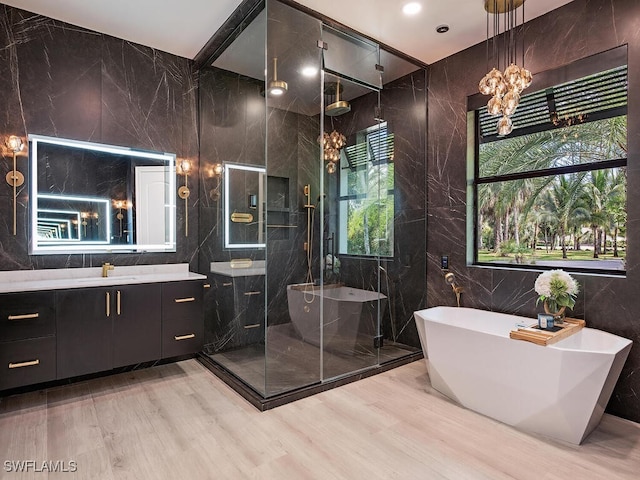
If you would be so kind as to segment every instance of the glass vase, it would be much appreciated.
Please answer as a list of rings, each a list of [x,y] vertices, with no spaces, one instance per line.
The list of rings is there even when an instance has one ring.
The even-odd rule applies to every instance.
[[[545,313],[554,315],[554,326],[563,326],[564,322],[566,306],[558,306],[554,299],[546,299],[543,304]]]

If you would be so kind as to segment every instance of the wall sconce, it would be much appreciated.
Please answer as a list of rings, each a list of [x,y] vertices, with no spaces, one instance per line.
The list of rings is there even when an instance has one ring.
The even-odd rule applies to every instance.
[[[118,211],[115,217],[119,220],[119,224],[120,230],[119,237],[123,237],[123,223],[124,215],[121,210],[125,209],[126,210],[132,206],[130,202],[123,200],[114,200],[113,204]]]
[[[180,173],[184,175],[184,185],[180,187],[178,191],[178,195],[181,199],[185,200],[185,237],[188,237],[188,198],[190,195],[190,191],[188,187],[188,175],[191,169],[191,162],[188,160],[183,160],[179,163],[180,169]]]
[[[20,137],[12,135],[8,137],[5,143],[6,147],[13,154],[13,170],[7,173],[6,180],[9,185],[13,187],[13,235],[17,235],[17,187],[23,185],[24,181],[24,176],[21,172],[17,171],[16,159],[17,153],[23,149],[24,143]]]
[[[80,212],[81,222],[82,227],[83,225],[83,235],[85,239],[89,239],[87,226],[91,227],[90,228],[91,238],[92,240],[96,235],[94,227],[98,228],[100,213],[91,211]]]
[[[221,163],[217,163],[207,169],[209,178],[217,179],[215,186],[209,193],[211,200],[218,201],[220,197],[221,178],[224,171],[224,167]]]

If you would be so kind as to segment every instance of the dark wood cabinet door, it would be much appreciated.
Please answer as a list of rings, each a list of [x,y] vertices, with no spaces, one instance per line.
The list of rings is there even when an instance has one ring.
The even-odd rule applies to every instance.
[[[113,313],[113,368],[141,363],[161,359],[161,283],[154,284],[126,285],[113,288],[112,298],[114,302]]]
[[[59,379],[72,377],[110,369],[112,364],[112,316],[114,312],[111,306],[112,300],[112,290],[103,288],[88,288],[84,289],[62,290],[57,292],[57,375]]]
[[[0,343],[0,390],[49,381],[56,379],[56,340],[54,336],[46,336],[37,338]]]
[[[202,349],[204,333],[203,302],[203,283],[199,281],[183,281],[185,282],[165,283],[162,287],[162,301],[163,305],[162,328],[162,357],[165,358],[196,353]]]
[[[0,294],[0,341],[3,342],[55,335],[55,292],[31,292],[27,293]]]

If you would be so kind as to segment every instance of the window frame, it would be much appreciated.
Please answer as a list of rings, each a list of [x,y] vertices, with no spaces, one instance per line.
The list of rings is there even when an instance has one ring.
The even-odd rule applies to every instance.
[[[345,257],[356,258],[380,258],[389,259],[394,258],[395,246],[395,167],[392,153],[391,158],[383,161],[378,161],[377,167],[382,164],[393,165],[393,188],[386,190],[386,195],[393,197],[394,214],[391,219],[392,225],[392,237],[389,242],[389,255],[381,254],[379,250],[377,252],[369,254],[363,253],[351,253],[346,247],[346,252],[341,251],[344,238],[344,245],[348,247],[348,227],[349,223],[348,204],[344,203],[354,200],[365,200],[370,197],[366,194],[352,194],[342,195],[342,184],[346,179],[342,177],[349,175],[343,171],[351,169],[351,167],[345,164],[348,162],[345,151],[347,147],[340,152],[340,162],[338,168],[338,189],[337,193],[338,201],[338,231],[340,235],[338,243],[337,254]],[[393,143],[396,139],[390,129],[387,121],[380,121],[376,124],[370,126],[358,131],[354,135],[356,139],[354,145],[358,144],[357,136],[362,135],[366,137],[372,132],[385,128],[386,130],[386,138],[391,137]],[[369,164],[372,163],[368,153],[368,157],[364,168],[369,168]],[[343,208],[346,208],[346,214],[342,214]],[[392,148],[396,149],[394,143]]]
[[[537,271],[561,268],[567,271],[584,274],[626,276],[627,270],[620,270],[571,266],[569,259],[565,265],[550,266],[531,264],[518,264],[478,261],[478,239],[479,234],[478,217],[478,186],[515,180],[553,176],[557,178],[563,175],[584,172],[594,172],[599,170],[628,167],[628,157],[579,164],[482,177],[480,177],[480,159],[481,131],[480,112],[488,97],[478,94],[468,97],[467,113],[468,137],[467,162],[467,264],[485,268],[531,270]],[[627,65],[627,86],[628,84],[628,72],[627,45],[622,45],[613,49],[582,59],[560,68],[539,73],[534,78],[536,89],[525,94],[531,94],[621,66]],[[510,134],[503,139],[562,128],[562,125],[554,128],[541,129],[537,126],[533,129],[525,128],[516,135]],[[627,105],[622,109],[618,108],[615,113],[605,116],[609,118],[624,115],[628,117],[628,85],[627,87]],[[591,121],[603,119],[594,117]],[[625,195],[625,205],[629,196]],[[493,137],[491,141],[500,141]]]

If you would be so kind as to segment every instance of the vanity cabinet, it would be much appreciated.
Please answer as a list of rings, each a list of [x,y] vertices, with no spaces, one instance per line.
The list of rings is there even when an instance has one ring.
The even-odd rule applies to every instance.
[[[225,342],[225,348],[241,347],[258,343],[264,339],[265,275],[259,275],[237,276],[233,277],[214,273],[212,277],[219,321],[222,330],[234,332],[234,336],[229,342]]]
[[[56,379],[56,320],[55,297],[54,292],[37,292],[35,293],[22,293],[0,294],[0,390],[49,381]]]
[[[162,358],[166,358],[188,354],[195,353],[201,350],[204,342],[203,299],[203,286],[201,282],[171,282],[162,285]]]
[[[154,360],[160,359],[161,305],[161,284],[128,285],[106,288],[92,288],[65,290],[57,292],[58,326],[57,342],[58,350],[58,378],[66,378]]]
[[[120,266],[106,278],[100,275],[108,272],[98,267],[0,272],[0,391],[132,366],[146,366],[162,359],[195,354],[202,349],[204,333],[203,291],[207,277],[190,271],[188,263],[154,265]]]

